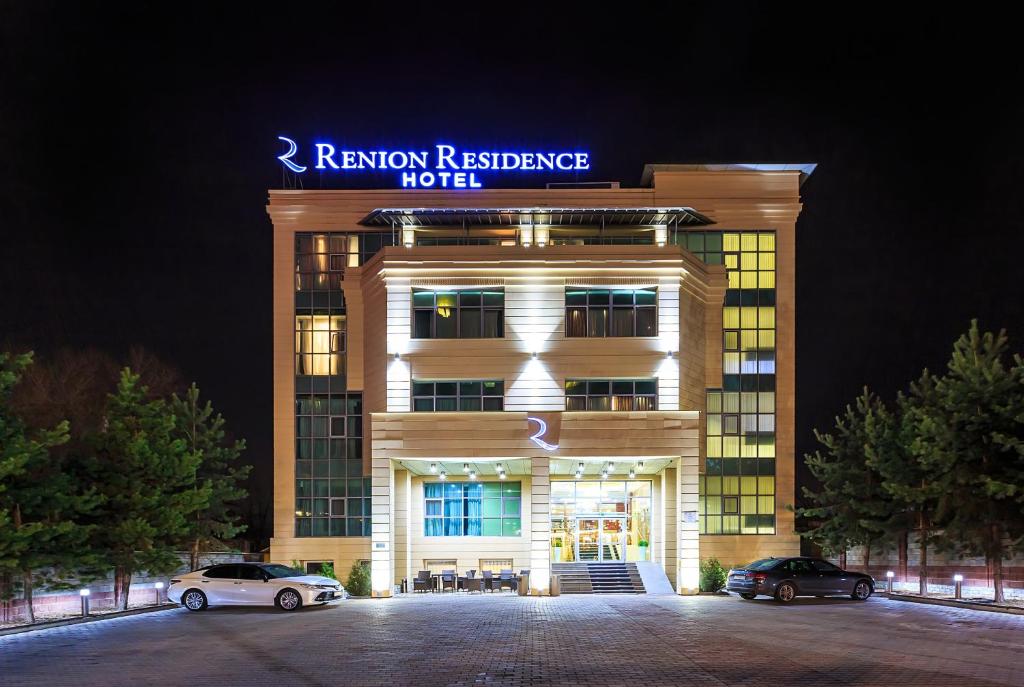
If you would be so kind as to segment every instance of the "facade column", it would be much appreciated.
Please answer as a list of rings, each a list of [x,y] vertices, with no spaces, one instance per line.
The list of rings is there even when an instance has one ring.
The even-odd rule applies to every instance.
[[[393,495],[395,484],[394,470],[389,457],[373,455],[371,462],[371,506],[372,510],[371,553],[371,589],[373,597],[389,597],[393,595],[394,583],[394,533],[393,524],[395,520]]]
[[[674,465],[664,468],[661,481],[661,527],[660,531],[661,539],[658,547],[659,555],[659,562],[671,584],[675,589],[677,580],[677,558],[678,536],[677,532],[678,510],[677,506],[679,487],[677,480],[678,468]]]
[[[677,510],[677,564],[676,587],[679,594],[699,594],[699,563],[700,565],[698,511],[699,455],[683,456],[678,459],[677,482],[678,487]]]
[[[550,510],[550,460],[546,455],[531,458],[531,504],[530,527],[531,548],[530,561],[530,594],[545,595],[550,593],[550,551],[551,533]]]

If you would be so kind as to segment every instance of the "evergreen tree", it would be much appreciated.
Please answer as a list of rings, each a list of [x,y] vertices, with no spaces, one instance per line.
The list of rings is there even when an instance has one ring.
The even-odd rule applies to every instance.
[[[892,517],[893,499],[883,488],[881,476],[867,461],[872,435],[870,431],[884,407],[878,398],[866,388],[852,406],[848,404],[842,417],[836,417],[833,433],[814,432],[825,450],[804,457],[808,466],[820,485],[819,492],[804,487],[803,492],[812,507],[797,509],[797,515],[817,523],[816,527],[803,534],[817,543],[829,554],[842,554],[852,546],[863,546],[866,568],[869,564],[872,550],[885,542],[889,535],[887,524]]]
[[[969,331],[956,342],[946,373],[934,383],[934,402],[916,416],[916,454],[924,470],[933,474],[937,483],[936,519],[943,529],[942,546],[961,556],[984,556],[993,576],[995,602],[1004,601],[1002,560],[1018,548],[1024,535],[1024,366],[1019,355],[1009,361],[1007,333],[980,332],[976,321],[972,321]]]
[[[129,590],[133,573],[142,570],[158,573],[172,571],[178,564],[174,546],[188,537],[195,514],[206,506],[211,491],[208,486],[195,484],[201,456],[190,451],[183,439],[175,436],[175,417],[163,400],[146,400],[147,389],[139,384],[139,377],[125,367],[115,392],[109,396],[104,429],[94,437],[95,450],[89,466],[90,479],[104,499],[96,514],[97,527],[92,538],[93,547],[104,552],[115,573],[115,603],[122,609],[127,608]]]
[[[935,380],[926,369],[919,380],[911,384],[910,395],[898,394],[894,412],[880,406],[867,430],[871,436],[868,446],[868,465],[881,476],[883,488],[892,500],[889,517],[886,527],[892,535],[905,542],[907,533],[916,532],[920,548],[919,567],[919,594],[927,595],[928,563],[928,547],[936,541],[935,516],[939,486],[932,473],[923,466],[917,457],[917,423],[920,416],[928,413],[935,402]]]
[[[61,462],[52,458],[51,449],[68,441],[68,422],[61,422],[50,430],[30,430],[22,419],[11,408],[11,393],[32,360],[32,354],[14,356],[0,352],[0,596],[7,598],[12,594],[15,578],[21,583],[30,622],[34,620],[33,591],[40,576],[48,582],[59,582],[85,561],[80,548],[88,530],[75,521],[95,505],[94,495],[81,493]]]
[[[174,435],[182,439],[192,454],[200,458],[195,481],[196,488],[203,487],[209,490],[209,497],[204,507],[196,511],[190,525],[190,563],[193,570],[199,567],[199,552],[214,542],[233,537],[245,530],[245,525],[239,524],[239,517],[234,509],[237,503],[248,495],[242,485],[252,467],[248,465],[238,465],[237,461],[245,447],[245,441],[229,441],[224,430],[225,421],[219,413],[215,414],[210,402],[200,403],[198,388],[193,383],[183,397],[173,396],[170,403],[171,410],[175,417]]]

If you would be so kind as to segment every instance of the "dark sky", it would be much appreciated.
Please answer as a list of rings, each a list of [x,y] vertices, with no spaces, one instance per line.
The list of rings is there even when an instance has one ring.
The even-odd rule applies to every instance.
[[[121,355],[133,343],[149,348],[194,379],[250,445],[249,458],[268,481],[271,459],[271,227],[265,213],[266,190],[281,185],[277,134],[307,141],[316,134],[368,147],[410,145],[419,149],[444,140],[470,147],[577,147],[591,152],[594,178],[636,185],[644,162],[818,162],[819,168],[803,189],[805,206],[798,231],[798,451],[813,449],[812,426],[823,426],[865,383],[889,396],[925,367],[943,366],[954,338],[977,316],[986,328],[1008,327],[1016,350],[1024,333],[1021,274],[1024,179],[1024,106],[1019,39],[990,15],[981,20],[931,10],[908,17],[866,9],[825,17],[820,2],[812,10],[746,9],[737,3],[645,13],[629,2],[619,14],[599,9],[514,11],[499,17],[381,3],[382,15],[278,3],[270,13],[242,4],[219,10],[179,3],[76,6],[2,0],[0,18],[0,341],[28,342],[43,354],[60,346],[95,346]]]

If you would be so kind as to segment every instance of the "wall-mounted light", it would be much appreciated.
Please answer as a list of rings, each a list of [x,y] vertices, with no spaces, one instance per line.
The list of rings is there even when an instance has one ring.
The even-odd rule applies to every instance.
[[[506,472],[503,470],[498,473],[498,477],[501,481],[506,479]]]
[[[582,476],[582,472],[580,471],[576,471],[575,474],[575,479],[579,480]]]
[[[403,228],[402,233],[402,238],[403,244],[406,248],[410,248],[414,245],[415,239],[415,230],[411,228]]]
[[[470,471],[470,467],[468,463],[464,463],[462,470],[467,473]]]
[[[636,474],[635,469],[631,468],[630,469],[628,475],[630,479],[631,479],[635,478]]]
[[[477,474],[475,470],[470,470],[468,474],[470,480],[474,480],[477,478]]]
[[[544,247],[547,245],[549,237],[549,229],[545,226],[535,226],[534,231],[534,241],[538,247]]]
[[[644,466],[644,462],[639,460],[636,464],[636,469],[639,470],[643,470]]]
[[[664,247],[667,243],[667,225],[655,225],[655,241],[656,245],[660,247]]]
[[[601,477],[604,480],[608,479],[609,475],[609,474],[607,470],[602,470]]]
[[[447,475],[446,471],[442,470],[441,471],[438,476],[440,480],[446,480],[447,476]]]
[[[436,463],[431,463],[429,469],[431,473],[436,473],[437,471],[437,467]]]
[[[529,247],[533,242],[533,227],[529,225],[522,225],[520,228],[520,244],[525,247]]]
[[[610,472],[614,472],[614,462],[612,461],[608,461],[606,467],[607,471]]]

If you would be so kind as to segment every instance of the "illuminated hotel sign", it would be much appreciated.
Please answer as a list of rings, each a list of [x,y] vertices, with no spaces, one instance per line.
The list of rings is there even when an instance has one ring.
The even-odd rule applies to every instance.
[[[294,174],[302,174],[311,167],[316,170],[344,173],[356,173],[372,171],[392,171],[398,172],[402,188],[446,188],[469,189],[482,187],[481,179],[485,173],[532,172],[552,172],[559,173],[585,171],[590,169],[589,153],[572,151],[476,151],[462,150],[453,145],[439,144],[427,151],[395,150],[339,150],[332,143],[314,142],[308,166],[297,161],[298,144],[290,138],[278,136],[288,149],[276,158]]]

